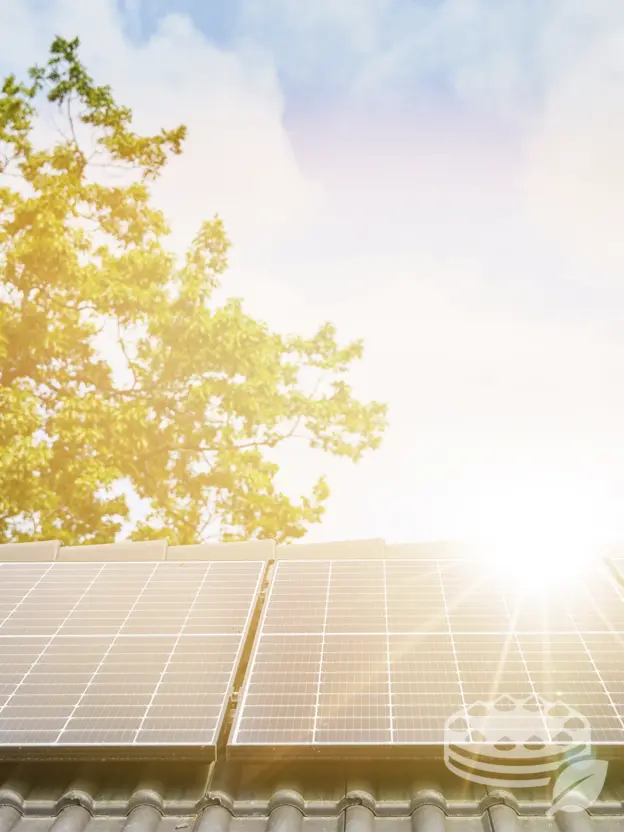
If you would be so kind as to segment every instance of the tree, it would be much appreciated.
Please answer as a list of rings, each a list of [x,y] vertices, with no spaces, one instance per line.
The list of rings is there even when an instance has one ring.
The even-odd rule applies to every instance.
[[[385,405],[356,401],[345,378],[353,362],[362,356],[362,341],[339,346],[333,325],[325,323],[312,338],[280,335],[246,314],[239,299],[217,305],[213,296],[227,265],[228,240],[218,216],[203,225],[182,262],[165,249],[166,219],[150,202],[150,187],[172,155],[182,153],[184,126],[147,137],[133,132],[131,110],[117,104],[109,87],[95,85],[79,58],[79,42],[55,38],[46,66],[32,68],[25,83],[8,76],[0,93],[0,542],[55,538],[67,543],[111,541],[126,522],[134,539],[165,537],[173,544],[204,540],[217,526],[222,539],[269,538],[285,541],[297,538],[321,518],[329,491],[323,476],[310,493],[294,502],[277,488],[271,449],[297,438],[318,449],[357,461],[366,450],[379,447],[385,424]],[[45,149],[34,140],[40,102],[64,120],[58,140]],[[133,523],[127,497],[130,488],[150,504],[146,520]],[[113,338],[124,362],[121,368],[96,341],[103,331]],[[95,175],[107,170],[121,174],[123,183]]]

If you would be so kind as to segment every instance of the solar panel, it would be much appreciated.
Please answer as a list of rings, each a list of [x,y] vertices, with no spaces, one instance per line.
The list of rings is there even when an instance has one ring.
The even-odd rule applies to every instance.
[[[249,626],[264,568],[264,562],[210,562],[62,563],[1,563],[0,570],[0,747],[3,754],[17,749],[45,753],[78,748],[144,751],[165,746],[200,749],[209,756],[214,754],[239,657]]]
[[[547,703],[561,700],[590,719],[595,744],[624,744],[624,595],[602,564],[562,591],[553,589],[522,595],[495,570],[458,560],[419,560],[286,561],[275,566],[228,747],[228,756],[260,755],[275,747],[294,756],[329,754],[409,754],[444,742],[446,721],[457,712],[468,718],[473,708],[496,699],[511,708],[519,701],[525,711],[539,713],[548,731]]]

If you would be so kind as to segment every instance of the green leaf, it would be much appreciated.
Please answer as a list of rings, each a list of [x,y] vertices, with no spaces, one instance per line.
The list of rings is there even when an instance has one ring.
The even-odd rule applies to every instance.
[[[355,460],[379,445],[387,422],[384,404],[358,401],[347,382],[352,363],[362,357],[362,341],[340,345],[334,325],[326,322],[310,337],[272,332],[266,324],[248,315],[239,299],[215,303],[215,291],[226,272],[229,241],[219,216],[204,221],[181,262],[166,248],[167,220],[151,201],[151,186],[172,156],[182,152],[186,131],[183,125],[144,136],[133,130],[132,111],[118,102],[110,86],[96,85],[79,58],[79,41],[55,38],[46,64],[31,68],[24,83],[9,75],[0,92],[0,542],[56,537],[67,543],[111,541],[123,529],[136,539],[166,537],[173,543],[197,542],[217,533],[224,539],[272,538],[282,542],[298,538],[322,518],[329,491],[322,475],[306,495],[285,494],[278,486],[279,469],[271,457],[272,449],[290,441],[319,449],[319,466],[325,452]],[[54,102],[60,138],[50,147],[40,147],[34,140],[39,103]],[[130,511],[130,493],[144,501],[145,516],[139,523]],[[101,174],[106,168],[117,174],[106,183]]]

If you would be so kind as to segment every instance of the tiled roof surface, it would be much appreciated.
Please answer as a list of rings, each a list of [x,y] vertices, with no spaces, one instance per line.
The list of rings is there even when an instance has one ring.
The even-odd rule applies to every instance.
[[[547,794],[493,791],[452,778],[440,763],[398,766],[381,763],[344,766],[338,763],[279,764],[254,766],[222,761],[210,767],[195,763],[171,762],[147,765],[128,761],[115,764],[76,763],[0,765],[0,832],[36,832],[52,828],[57,832],[82,832],[86,829],[137,832],[171,832],[189,829],[199,832],[374,832],[525,832],[534,828],[556,832],[589,832],[600,829],[624,832],[623,785],[615,771],[599,802],[588,811],[547,816],[549,805]]]

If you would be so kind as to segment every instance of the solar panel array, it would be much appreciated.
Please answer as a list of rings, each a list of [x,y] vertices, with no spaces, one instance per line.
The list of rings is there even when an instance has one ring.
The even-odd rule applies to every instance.
[[[265,565],[261,562],[214,562],[60,563],[1,563],[0,573],[0,746],[26,748],[184,746],[215,747],[242,646],[247,632]]]
[[[542,716],[547,739],[557,742],[543,703],[561,700],[590,720],[593,744],[624,744],[624,561],[611,563],[622,582],[599,564],[575,583],[523,595],[493,570],[464,560],[369,560],[283,561],[276,564],[230,739],[230,754],[253,754],[279,746],[304,756],[324,748],[415,749],[444,743],[446,722],[456,713],[466,716],[468,742],[480,741],[471,732],[469,716],[476,704],[502,697]],[[19,749],[92,749],[215,748],[264,572],[264,562],[110,562],[0,563],[0,747]]]
[[[289,561],[276,564],[229,745],[229,755],[257,753],[276,746],[317,754],[322,746],[373,745],[402,748],[444,743],[444,722],[456,712],[467,716],[475,703],[491,701],[503,695],[522,702],[527,711],[541,713],[545,703],[561,700],[590,719],[593,743],[624,743],[624,604],[622,590],[601,565],[565,590],[521,595],[495,572],[460,560],[369,560],[365,561]],[[545,732],[549,732],[547,714],[542,713]],[[548,735],[548,741],[558,742],[561,737]]]

